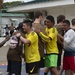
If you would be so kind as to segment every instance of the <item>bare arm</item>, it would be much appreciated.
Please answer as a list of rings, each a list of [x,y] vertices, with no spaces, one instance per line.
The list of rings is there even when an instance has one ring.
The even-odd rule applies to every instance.
[[[61,44],[62,45],[63,45],[63,41],[61,41],[58,37],[57,39],[57,43]]]
[[[25,38],[21,36],[20,37],[21,41],[25,44],[30,44],[31,42]]]
[[[64,41],[64,38],[59,34],[58,33],[57,37],[60,38],[61,41]]]
[[[63,37],[58,35],[60,35],[59,33],[57,36],[57,42],[62,45],[63,45],[63,41],[64,43],[63,38]]]
[[[0,47],[2,47],[10,38],[8,35],[0,44]]]
[[[16,36],[19,37],[24,44],[30,44],[31,42],[27,39],[20,34],[22,33],[17,33]]]

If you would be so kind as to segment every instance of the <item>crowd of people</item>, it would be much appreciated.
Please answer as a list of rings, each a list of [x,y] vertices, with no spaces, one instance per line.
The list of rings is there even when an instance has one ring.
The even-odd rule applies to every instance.
[[[14,31],[15,30],[17,29],[15,27],[12,22],[10,27],[9,25],[8,27],[8,24],[5,25],[7,26],[2,29],[5,29],[5,36],[12,36],[12,35]]]
[[[25,20],[18,25],[17,30],[16,32],[11,31],[11,37],[8,37],[8,35],[4,41],[0,43],[1,44],[0,47],[2,47],[10,38],[10,43],[9,48],[7,54],[7,60],[8,64],[7,65],[7,69],[8,75],[12,75],[13,74],[17,75],[21,75],[22,58],[24,59],[26,67],[26,75],[40,75],[40,68],[44,68],[44,75],[47,75],[49,71],[51,74],[52,75],[62,75],[63,71],[65,72],[65,75],[75,75],[75,19],[72,19],[72,25],[71,25],[69,20],[64,17],[66,16],[62,15],[58,15],[57,18],[57,23],[55,26],[55,20],[53,16],[51,15],[49,15],[47,16],[45,22],[44,20],[44,25],[41,24],[41,22],[43,19],[43,14],[40,12],[38,11],[34,13],[34,18],[35,18],[33,22],[29,20]],[[63,52],[63,50],[64,51],[64,55]],[[63,61],[62,60],[63,57]],[[62,55],[63,53],[63,56]]]

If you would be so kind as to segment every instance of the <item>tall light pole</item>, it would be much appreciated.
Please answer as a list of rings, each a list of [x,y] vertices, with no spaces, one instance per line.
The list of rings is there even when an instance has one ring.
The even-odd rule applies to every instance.
[[[2,11],[1,8],[2,10],[3,0],[0,0],[0,35],[1,37],[1,32],[2,20]]]

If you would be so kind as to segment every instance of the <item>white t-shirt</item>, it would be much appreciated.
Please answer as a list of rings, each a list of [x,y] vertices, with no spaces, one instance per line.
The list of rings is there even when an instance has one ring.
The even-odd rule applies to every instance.
[[[75,31],[73,29],[70,29],[64,34],[64,49],[66,51],[68,55],[75,55]],[[68,53],[69,53],[69,54]]]

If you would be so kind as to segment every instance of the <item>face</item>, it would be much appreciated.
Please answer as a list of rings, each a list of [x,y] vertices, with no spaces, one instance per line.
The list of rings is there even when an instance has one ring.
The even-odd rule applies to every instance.
[[[64,30],[67,31],[69,27],[70,26],[66,23],[63,23],[62,25]]]
[[[41,20],[42,22],[43,16],[38,17],[40,18],[40,22]]]
[[[53,23],[54,22],[49,21],[51,20],[46,19],[46,23],[45,21],[47,27],[50,28],[52,27]]]
[[[23,28],[24,32],[27,32],[29,27],[28,27],[26,23],[23,23]]]

